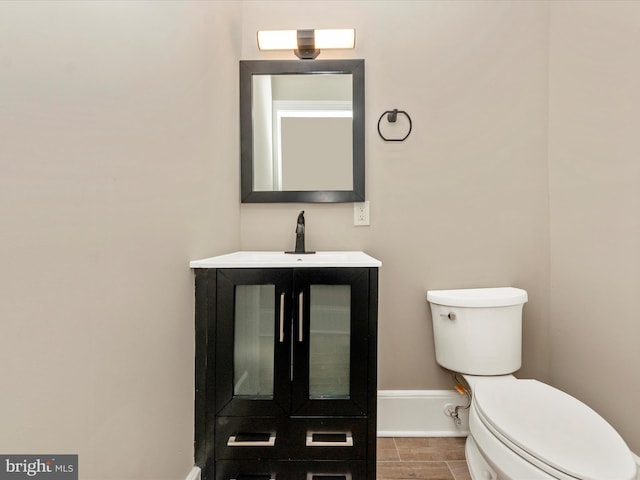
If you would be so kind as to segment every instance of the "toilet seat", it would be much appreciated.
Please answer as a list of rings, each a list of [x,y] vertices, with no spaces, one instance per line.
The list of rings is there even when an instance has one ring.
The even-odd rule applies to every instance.
[[[585,480],[636,480],[636,465],[625,442],[613,428],[593,410],[575,398],[546,384],[533,380],[521,380],[513,378],[507,381],[478,381],[472,386],[474,407],[482,423],[503,443],[520,456],[555,478],[575,478]]]

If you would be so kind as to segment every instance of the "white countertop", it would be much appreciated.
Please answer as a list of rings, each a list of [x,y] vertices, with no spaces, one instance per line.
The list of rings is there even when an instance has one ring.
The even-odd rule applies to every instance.
[[[314,254],[287,254],[283,252],[267,251],[241,251],[223,255],[189,262],[191,268],[266,268],[334,267],[380,267],[382,262],[360,251],[318,252]]]

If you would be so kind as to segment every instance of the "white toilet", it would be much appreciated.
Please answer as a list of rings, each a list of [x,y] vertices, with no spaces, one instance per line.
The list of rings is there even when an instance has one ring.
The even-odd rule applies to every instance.
[[[518,480],[553,479],[572,480],[637,480],[637,467],[629,449],[618,433],[592,409],[568,394],[535,380],[517,379],[512,375],[521,365],[522,309],[528,299],[526,290],[508,288],[491,288],[429,291],[427,297],[432,311],[436,359],[441,366],[462,375],[470,387],[472,400],[469,415],[469,435],[466,442],[466,459],[473,480],[505,479]]]

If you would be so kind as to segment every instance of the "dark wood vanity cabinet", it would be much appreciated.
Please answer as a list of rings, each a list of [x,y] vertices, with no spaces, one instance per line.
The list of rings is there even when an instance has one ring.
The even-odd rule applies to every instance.
[[[376,419],[376,365],[378,269],[366,267],[308,267],[304,268],[195,268],[196,303],[196,426],[195,439],[196,463],[202,468],[204,480],[358,480],[375,479]]]

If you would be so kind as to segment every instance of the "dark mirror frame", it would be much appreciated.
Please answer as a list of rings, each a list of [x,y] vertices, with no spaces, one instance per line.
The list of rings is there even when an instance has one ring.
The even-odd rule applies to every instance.
[[[241,155],[241,203],[268,203],[291,202],[322,203],[360,202],[365,200],[365,169],[364,138],[365,134],[364,99],[364,59],[353,59],[349,60],[316,60],[240,61],[240,125]],[[252,110],[252,76],[257,74],[273,74],[277,75],[296,74],[352,74],[353,130],[353,190],[287,191],[253,191],[253,133]]]

